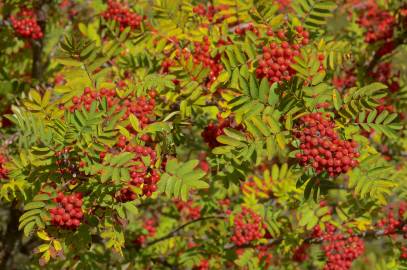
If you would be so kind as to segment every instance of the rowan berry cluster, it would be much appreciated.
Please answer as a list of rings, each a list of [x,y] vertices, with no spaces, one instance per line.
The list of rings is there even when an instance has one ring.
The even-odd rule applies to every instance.
[[[75,229],[80,226],[81,222],[83,218],[82,203],[82,193],[74,193],[70,195],[66,195],[61,192],[59,192],[57,196],[54,200],[54,202],[59,203],[57,207],[50,209],[51,219],[51,223],[56,226],[66,229]]]
[[[56,74],[54,78],[54,85],[56,86],[63,85],[65,82],[65,78],[63,74],[59,73],[60,74]]]
[[[243,26],[239,26],[235,28],[235,34],[242,36],[244,36],[247,31],[250,31],[257,35],[259,35],[259,32],[257,28],[256,29],[252,23],[247,24],[249,25]]]
[[[198,166],[199,168],[207,173],[210,171],[210,166],[206,159],[207,157],[207,153],[203,151],[204,152],[200,152],[198,156],[199,160],[199,164]]]
[[[213,21],[214,17],[218,12],[228,8],[228,6],[222,5],[217,6],[209,5],[206,8],[203,4],[199,4],[193,8],[193,12],[198,15],[204,17],[205,17],[211,22]],[[217,20],[217,22],[221,22],[224,18],[219,19],[221,20]]]
[[[103,18],[107,20],[110,20],[118,22],[120,27],[120,31],[122,31],[129,26],[132,30],[140,28],[141,25],[143,20],[143,16],[136,13],[131,10],[127,7],[122,5],[121,3],[114,0],[108,0],[108,7],[106,11],[102,13]]]
[[[272,264],[273,255],[272,254],[270,250],[270,246],[267,246],[261,245],[256,247],[258,254],[257,255],[260,261],[265,265],[265,269],[268,269]]]
[[[371,1],[365,9],[363,9],[361,13],[357,22],[358,24],[366,29],[365,38],[366,43],[373,43],[380,40],[385,40],[393,37],[393,28],[395,24],[395,17],[388,12],[380,9],[376,2]]]
[[[258,215],[252,210],[248,208],[242,206],[242,211],[234,216],[234,232],[232,238],[231,236],[231,241],[237,246],[241,246],[249,243],[252,241],[262,238],[264,234],[263,226],[262,222],[262,218]]]
[[[206,78],[205,82],[207,86],[211,85],[213,81],[215,81],[220,72],[223,70],[223,66],[220,61],[221,55],[217,53],[215,56],[211,56],[211,52],[209,39],[206,35],[202,42],[194,42],[194,49],[192,54],[190,50],[185,48],[181,49],[179,48],[176,53],[176,56],[178,59],[182,57],[186,60],[192,59],[193,63],[196,65],[202,64],[202,66],[210,69],[210,71]],[[191,78],[196,80],[196,77]]]
[[[346,173],[349,169],[356,167],[359,162],[355,159],[360,156],[357,150],[357,143],[354,141],[349,141],[341,140],[335,130],[335,123],[329,120],[329,114],[324,115],[321,113],[312,113],[305,116],[301,117],[298,129],[294,134],[300,140],[300,152],[296,154],[296,157],[302,166],[312,166],[318,174],[326,170],[331,177],[342,173]]]
[[[400,73],[393,73],[392,70],[392,64],[389,62],[384,62],[377,65],[374,70],[369,72],[369,76],[373,78],[375,80],[387,85],[388,86],[390,91],[394,93],[395,92],[397,92],[400,88],[400,86],[398,82],[398,78],[400,77]]]
[[[142,128],[150,123],[152,118],[155,105],[155,99],[154,99],[157,95],[156,91],[152,90],[148,93],[148,97],[142,96],[135,99],[131,94],[126,98],[120,98],[114,89],[110,89],[102,88],[98,91],[96,90],[92,91],[91,87],[86,87],[83,93],[80,97],[74,96],[72,99],[73,105],[68,109],[72,112],[83,107],[88,111],[90,111],[91,105],[94,101],[102,101],[105,97],[109,108],[116,106],[116,112],[125,111],[125,113],[122,118],[123,121],[128,118],[130,114],[134,114],[138,119]]]
[[[207,84],[209,85],[214,81],[215,81],[217,77],[223,69],[223,65],[221,64],[220,59],[221,55],[219,54],[216,55],[212,57],[211,54],[209,38],[205,35],[203,42],[195,42],[194,45],[194,49],[193,60],[194,64],[199,65],[201,62],[204,67],[206,67],[210,69],[210,71]]]
[[[270,187],[270,185],[266,185],[265,180],[258,181],[254,181],[253,177],[249,177],[249,179],[242,184],[241,187],[243,194],[249,195],[253,194],[259,197],[269,196],[272,197],[273,193]]]
[[[291,7],[291,2],[293,1],[289,0],[276,0],[276,2],[277,2],[279,6],[279,10],[282,11],[287,9]]]
[[[142,128],[152,122],[153,113],[155,106],[155,98],[157,95],[157,91],[152,90],[148,93],[148,97],[142,96],[132,101],[131,98],[125,99],[121,107],[128,107],[123,117],[125,120],[131,115],[129,114],[134,114],[138,119]]]
[[[14,16],[15,15],[10,16],[10,20],[15,32],[20,36],[24,38],[35,39],[41,39],[44,35],[40,26],[37,21],[37,18],[35,13],[34,10],[29,9],[25,8],[23,8]]]
[[[338,90],[342,90],[353,87],[356,85],[357,78],[355,74],[354,69],[347,69],[345,70],[344,70],[343,74],[339,75],[334,75],[333,80],[332,78],[332,83]]]
[[[76,96],[73,97],[72,100],[73,105],[69,108],[71,112],[72,112],[83,107],[88,111],[90,111],[91,105],[94,101],[100,101],[104,98],[106,98],[107,102],[107,104],[109,108],[119,103],[119,99],[116,96],[116,91],[113,89],[109,89],[103,88],[99,90],[101,91],[94,90],[93,92],[90,87],[86,87],[85,86],[84,91],[80,97]]]
[[[173,60],[169,59],[165,59],[161,64],[162,69],[161,72],[163,74],[168,74],[169,72],[170,67],[175,65],[173,64],[175,64]]]
[[[322,243],[321,247],[325,254],[327,260],[325,265],[324,270],[346,270],[350,269],[354,260],[355,260],[364,253],[365,246],[363,240],[357,236],[352,235],[352,230],[348,230],[348,234],[347,235],[337,231],[336,227],[328,223],[326,225],[325,232],[322,231],[318,225],[314,230],[314,236],[318,236],[322,239]]]
[[[137,197],[136,193],[133,192],[131,188],[127,187],[128,188],[123,188],[119,190],[117,194],[115,195],[115,199],[119,202],[126,202],[135,200]]]
[[[131,178],[129,184],[137,187],[141,187],[142,191],[142,195],[149,197],[158,189],[156,185],[160,178],[160,174],[159,170],[153,167],[157,160],[157,154],[150,146],[135,145],[128,143],[126,137],[120,135],[118,142],[116,146],[127,152],[134,153],[133,164],[129,171]],[[137,197],[130,188],[123,188],[119,193],[116,198],[119,201],[123,202],[133,200]],[[101,160],[105,157],[105,154],[103,151],[100,155]]]
[[[293,255],[293,260],[299,263],[301,263],[307,260],[309,256],[308,257],[308,252],[310,245],[310,244],[303,242],[300,246],[295,249]]]
[[[392,52],[396,47],[393,41],[391,40],[385,43],[379,48],[377,52],[377,56],[381,57]]]
[[[5,168],[5,164],[7,160],[5,156],[0,154],[0,179],[6,179],[8,174],[8,170]]]
[[[208,126],[202,131],[201,135],[210,148],[213,148],[218,146],[222,144],[215,139],[219,136],[224,134],[224,129],[227,128],[231,127],[236,129],[240,129],[243,128],[239,125],[235,125],[237,124],[230,118],[222,118],[219,114],[218,116],[218,123],[216,123],[210,122]]]
[[[197,219],[201,217],[201,207],[198,205],[194,206],[192,200],[190,200],[186,202],[178,200],[174,200],[175,205],[179,212],[186,216],[187,219],[193,220]]]
[[[296,34],[292,43],[290,43],[286,37],[286,33],[282,30],[280,30],[275,34],[272,32],[268,31],[267,35],[272,36],[276,35],[277,39],[269,44],[269,46],[263,46],[262,50],[263,54],[257,65],[256,74],[258,78],[267,78],[272,83],[276,82],[281,83],[284,81],[289,81],[296,72],[290,66],[295,63],[294,57],[300,55],[300,47],[309,43],[309,33],[299,26],[300,27],[296,27]]]
[[[192,269],[196,270],[209,270],[210,268],[209,264],[209,260],[205,259],[201,259],[199,263],[199,265],[198,265]]]
[[[398,207],[398,216],[396,217],[393,212],[393,207],[390,207],[390,211],[387,213],[387,217],[384,218],[380,220],[377,224],[378,227],[384,231],[384,234],[389,235],[397,233],[401,229],[407,237],[407,225],[403,220],[404,213],[406,212],[407,207],[407,203],[405,202],[401,202]]]
[[[143,228],[145,231],[146,232],[142,234],[137,237],[133,242],[137,245],[143,245],[149,237],[154,237],[156,233],[155,220],[152,218],[151,218],[144,221]]]

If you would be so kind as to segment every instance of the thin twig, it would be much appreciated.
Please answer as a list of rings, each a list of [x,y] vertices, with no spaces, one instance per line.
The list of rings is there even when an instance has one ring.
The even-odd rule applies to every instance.
[[[225,215],[219,215],[215,216],[208,216],[199,218],[188,222],[175,229],[166,235],[162,237],[156,239],[146,244],[145,247],[148,247],[153,245],[157,243],[168,239],[178,235],[179,232],[185,228],[195,223],[200,222],[205,220],[214,219],[222,219],[226,217]]]

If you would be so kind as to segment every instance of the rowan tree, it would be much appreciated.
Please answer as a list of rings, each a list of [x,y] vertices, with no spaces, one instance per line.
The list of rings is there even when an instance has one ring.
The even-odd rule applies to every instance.
[[[201,1],[187,0],[91,1],[77,0],[7,0],[0,4],[0,104],[1,108],[0,199],[0,269],[342,269],[407,269],[407,128],[407,4],[397,0],[376,1],[372,0],[223,0]]]

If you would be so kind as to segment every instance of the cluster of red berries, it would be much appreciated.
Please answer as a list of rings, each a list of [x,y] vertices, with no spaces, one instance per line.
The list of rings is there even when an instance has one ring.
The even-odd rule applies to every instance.
[[[152,90],[148,93],[148,97],[143,96],[135,98],[131,95],[124,99],[119,97],[114,89],[110,89],[102,88],[98,91],[92,91],[91,87],[86,87],[83,93],[80,97],[74,96],[72,99],[73,105],[68,109],[72,112],[83,107],[88,111],[90,111],[91,105],[94,101],[100,101],[105,97],[109,108],[116,106],[116,112],[119,112],[125,110],[125,114],[123,115],[122,120],[126,119],[131,115],[129,114],[134,114],[138,119],[142,127],[144,127],[150,123],[153,113],[155,106],[155,99],[154,99],[157,95],[156,91]]]
[[[37,21],[37,18],[35,13],[34,10],[23,8],[21,11],[16,14],[16,16],[10,16],[10,20],[13,27],[16,33],[20,36],[24,38],[39,39],[43,37],[43,33],[42,30]]]
[[[250,23],[245,26],[240,26],[236,27],[234,31],[237,35],[244,36],[247,31],[251,31],[252,32],[258,36],[259,34],[259,32],[257,28],[256,29],[252,23]]]
[[[266,184],[264,180],[258,181],[254,181],[253,177],[249,177],[241,186],[241,190],[244,194],[249,195],[253,194],[260,197],[268,196],[272,197],[273,193],[269,186]]]
[[[119,190],[115,197],[115,199],[119,202],[126,202],[135,200],[137,197],[136,193],[134,193],[132,189],[129,187],[125,188],[123,188]]]
[[[127,109],[123,117],[123,119],[127,119],[130,115],[130,114],[134,114],[138,119],[141,125],[141,127],[144,127],[151,123],[155,106],[155,99],[153,99],[157,96],[157,92],[155,90],[151,90],[148,94],[148,97],[142,96],[134,100],[128,99],[124,100],[122,107],[127,107]]]
[[[364,241],[357,236],[352,235],[352,230],[348,230],[348,235],[346,235],[338,231],[337,231],[336,227],[331,224],[327,224],[324,233],[318,225],[314,230],[314,236],[318,236],[322,239],[322,243],[321,247],[324,252],[327,259],[325,267],[322,269],[327,270],[347,270],[351,268],[353,261],[363,254],[365,249]]]
[[[393,212],[393,207],[390,207],[390,211],[387,213],[387,217],[380,220],[377,224],[378,227],[384,231],[384,234],[389,235],[397,233],[401,229],[406,236],[407,238],[407,225],[403,221],[403,217],[406,211],[407,207],[407,203],[405,202],[400,202],[400,203],[398,207],[398,217],[396,218]]]
[[[162,69],[161,72],[163,74],[168,74],[169,72],[169,68],[175,64],[173,60],[169,59],[165,59],[161,64]]]
[[[360,25],[366,29],[365,38],[366,43],[373,43],[379,40],[385,40],[393,37],[393,28],[395,24],[395,17],[388,12],[380,9],[376,2],[371,1],[368,6],[364,9],[362,11],[357,22]]]
[[[276,0],[276,1],[279,5],[279,10],[282,11],[287,9],[291,7],[291,0]]]
[[[59,5],[59,8],[63,10],[68,13],[69,18],[72,20],[78,13],[79,12],[76,6],[76,3],[72,0],[62,0]]]
[[[232,237],[231,236],[231,241],[237,246],[241,246],[249,243],[254,240],[262,238],[264,234],[262,220],[260,216],[256,214],[253,210],[249,209],[250,208],[243,207],[241,212],[235,215],[234,220],[234,233]]]
[[[199,165],[198,166],[199,168],[207,173],[210,171],[210,166],[206,159],[207,157],[207,153],[204,151],[203,151],[199,153],[198,157],[199,161]]]
[[[268,78],[271,83],[277,82],[280,83],[284,81],[289,81],[296,72],[290,66],[295,63],[294,57],[300,55],[300,47],[309,43],[309,33],[299,26],[296,29],[296,42],[292,44],[288,42],[283,30],[278,31],[276,35],[277,35],[279,42],[275,41],[270,43],[269,46],[262,46],[263,54],[257,65],[256,74],[258,78]],[[267,35],[274,35],[274,33],[268,31]]]
[[[158,189],[156,185],[160,178],[160,174],[158,169],[154,168],[154,164],[156,163],[157,159],[157,154],[150,146],[134,145],[127,143],[126,137],[120,135],[117,145],[118,147],[123,149],[127,152],[131,152],[135,154],[132,167],[130,169],[131,182],[128,184],[142,188],[142,195],[149,197]],[[136,196],[133,191],[129,188],[123,188],[119,193],[116,198],[117,200],[122,202],[134,200]],[[105,152],[100,153],[100,157],[102,160],[105,156]],[[149,161],[149,164],[145,164],[146,157]]]
[[[393,41],[391,39],[390,41],[385,43],[378,49],[377,54],[379,57],[383,56],[392,52],[396,47]]]
[[[213,20],[215,15],[220,11],[227,9],[229,7],[226,5],[221,5],[217,6],[209,5],[206,7],[202,4],[199,4],[193,8],[193,12],[198,15],[204,17],[206,17],[211,23]],[[216,21],[217,23],[222,21],[226,18],[224,17],[223,17]]]
[[[198,205],[194,206],[192,200],[190,200],[186,202],[178,200],[174,200],[174,203],[179,212],[185,215],[186,219],[193,220],[197,219],[201,217],[201,207]]]
[[[118,22],[120,26],[120,31],[122,31],[129,26],[132,30],[140,28],[141,24],[143,20],[143,16],[136,13],[132,11],[127,7],[123,6],[122,4],[114,0],[108,0],[108,7],[106,11],[102,13],[103,18],[107,20],[112,20]]]
[[[257,255],[259,259],[264,265],[265,269],[268,269],[272,264],[273,255],[272,254],[270,250],[270,246],[261,245],[256,247],[258,253],[257,254]]]
[[[146,232],[136,238],[133,242],[134,243],[137,245],[143,245],[149,237],[154,237],[156,233],[155,220],[152,218],[151,218],[144,221],[143,228]]]
[[[334,129],[335,125],[333,121],[328,120],[329,114],[324,115],[321,113],[312,113],[305,116],[301,117],[298,129],[294,134],[300,141],[300,147],[301,152],[297,153],[296,156],[302,166],[312,166],[318,174],[326,170],[331,177],[342,173],[346,173],[349,169],[356,167],[359,162],[355,159],[359,157],[357,150],[357,143],[354,141],[349,141],[341,140]]]
[[[400,259],[405,260],[407,260],[407,247],[403,246],[402,248],[401,246],[401,252]]]
[[[309,256],[308,257],[308,252],[310,245],[311,244],[303,242],[300,246],[295,249],[293,255],[293,260],[299,263],[301,263],[307,260]]]
[[[54,85],[58,86],[59,85],[63,85],[65,82],[65,78],[63,74],[59,73],[60,74],[56,74],[54,78]]]
[[[230,199],[226,198],[224,199],[218,200],[218,204],[220,208],[220,211],[223,211],[226,215],[230,215],[232,212],[230,208],[229,208],[231,203]]]
[[[242,129],[242,125],[236,125],[236,123],[230,118],[222,118],[219,114],[218,116],[218,123],[216,123],[210,122],[208,126],[202,131],[201,135],[210,148],[213,148],[218,146],[222,144],[215,139],[219,136],[224,134],[224,129],[229,127],[237,129]]]
[[[5,167],[5,164],[7,160],[6,157],[0,154],[0,179],[6,179],[7,177],[8,171]]]
[[[73,112],[78,109],[80,109],[84,106],[87,111],[90,111],[91,105],[94,101],[100,101],[105,97],[107,100],[107,104],[109,108],[119,103],[119,99],[117,98],[116,97],[116,91],[113,89],[109,89],[103,88],[99,90],[101,91],[92,91],[91,87],[86,87],[85,86],[84,91],[80,97],[76,96],[75,95],[72,99],[73,105],[69,108],[71,112]],[[118,111],[121,109],[119,107]]]
[[[399,72],[395,74],[392,72],[392,64],[389,62],[384,62],[377,65],[374,70],[369,72],[369,76],[370,76],[377,81],[381,82],[389,87],[389,89],[392,93],[397,92],[400,88],[400,86],[398,82],[398,78],[400,77],[400,72]]]
[[[194,50],[193,54],[189,51],[184,49],[181,51],[177,51],[177,56],[183,55],[184,59],[190,59],[191,56],[194,64],[197,65],[201,64],[205,67],[211,69],[207,79],[207,85],[210,85],[214,81],[215,81],[220,72],[223,70],[223,66],[220,60],[221,56],[222,55],[218,54],[214,56],[211,56],[211,52],[209,39],[206,35],[202,42],[194,42]]]
[[[192,269],[196,270],[209,270],[210,268],[209,264],[209,260],[205,259],[201,259],[199,263],[199,265],[198,265]]]
[[[60,191],[57,196],[54,200],[54,202],[59,203],[57,207],[50,209],[51,219],[51,223],[56,226],[67,229],[75,229],[80,226],[81,222],[83,218],[82,203],[82,193],[76,193],[69,195],[65,195]]]
[[[357,78],[355,74],[354,69],[346,69],[342,75],[341,76],[335,75],[334,76],[332,80],[332,84],[339,90],[341,90],[353,87],[356,85]]]

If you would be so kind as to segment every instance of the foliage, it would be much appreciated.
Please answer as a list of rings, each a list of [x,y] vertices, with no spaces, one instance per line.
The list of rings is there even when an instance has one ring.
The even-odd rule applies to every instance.
[[[407,6],[400,1],[296,0],[216,0],[210,1],[152,0],[130,1],[12,0],[0,4],[0,108],[0,233],[0,269],[319,269],[407,269],[407,247],[404,239],[407,235],[407,133],[406,128],[407,64]]]

